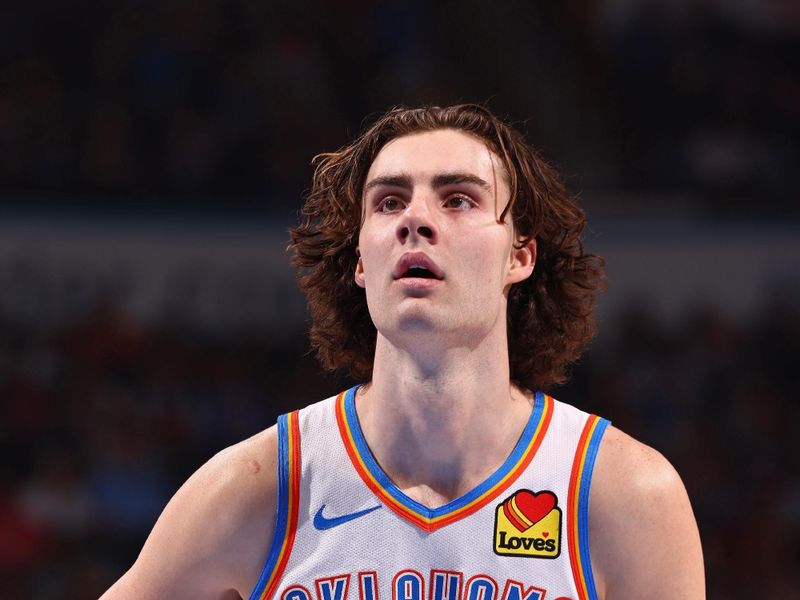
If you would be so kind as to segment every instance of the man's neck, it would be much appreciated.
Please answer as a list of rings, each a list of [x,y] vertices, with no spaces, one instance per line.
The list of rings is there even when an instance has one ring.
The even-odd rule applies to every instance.
[[[499,467],[512,451],[531,414],[531,398],[510,383],[506,349],[485,352],[480,348],[453,348],[437,352],[435,361],[421,361],[418,354],[398,348],[379,336],[372,382],[362,389],[356,400],[359,421],[370,449],[383,470],[410,497],[430,507],[439,506],[470,491]]]

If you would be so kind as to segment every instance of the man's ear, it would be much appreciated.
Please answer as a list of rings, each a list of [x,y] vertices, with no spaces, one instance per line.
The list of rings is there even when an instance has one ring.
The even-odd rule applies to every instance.
[[[513,284],[521,282],[530,277],[533,272],[537,255],[537,245],[535,239],[532,239],[520,247],[516,245],[512,248],[510,269],[506,277],[506,284]]]
[[[360,254],[360,250],[356,247],[356,252],[358,259],[354,275],[355,284],[362,288],[365,288],[364,271],[363,266],[363,262]]]

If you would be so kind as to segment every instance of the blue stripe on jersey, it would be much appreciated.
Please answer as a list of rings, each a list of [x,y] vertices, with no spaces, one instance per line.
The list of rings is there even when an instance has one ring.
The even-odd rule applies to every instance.
[[[581,481],[580,482],[578,502],[578,526],[579,548],[588,595],[590,600],[598,600],[591,564],[591,560],[589,548],[589,517],[588,513],[590,485],[595,461],[601,440],[606,429],[610,422],[605,419],[600,418],[596,426],[591,439],[588,443]]]
[[[260,575],[257,583],[249,598],[253,600],[258,600],[265,588],[271,575],[277,564],[286,533],[287,525],[289,494],[289,475],[290,469],[288,444],[289,446],[288,418],[285,414],[279,416],[277,423],[278,445],[278,490],[276,524],[269,555]]]
[[[347,391],[344,402],[347,422],[357,450],[366,467],[381,487],[399,503],[428,519],[439,517],[458,510],[484,494],[498,483],[520,460],[526,451],[542,417],[545,405],[544,395],[539,390],[535,393],[533,409],[527,424],[513,451],[506,460],[490,477],[466,494],[440,507],[432,509],[408,497],[389,479],[376,462],[367,444],[359,425],[355,405],[355,392],[359,386],[354,386]]]

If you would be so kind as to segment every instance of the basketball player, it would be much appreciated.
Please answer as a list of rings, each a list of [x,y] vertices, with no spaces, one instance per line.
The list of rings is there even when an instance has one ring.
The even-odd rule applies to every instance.
[[[292,248],[313,319],[311,339],[325,367],[346,369],[365,384],[279,419],[279,424],[215,456],[186,482],[164,510],[134,565],[103,597],[111,599],[446,600],[697,600],[705,597],[701,547],[689,500],[678,475],[661,455],[599,419],[539,392],[565,380],[565,368],[577,358],[594,332],[593,304],[603,281],[602,259],[583,252],[580,238],[585,215],[568,197],[558,176],[514,131],[482,107],[464,105],[446,108],[392,109],[348,147],[317,158],[314,184],[303,211],[303,223],[292,232]]]

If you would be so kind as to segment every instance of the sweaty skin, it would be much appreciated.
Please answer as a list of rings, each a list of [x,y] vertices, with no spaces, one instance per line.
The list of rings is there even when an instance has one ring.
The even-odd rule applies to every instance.
[[[369,169],[364,194],[364,216],[359,238],[359,261],[353,280],[366,291],[370,314],[378,330],[373,379],[357,394],[356,409],[366,441],[381,467],[406,495],[431,508],[440,506],[472,489],[507,458],[531,414],[531,395],[510,384],[505,307],[510,286],[530,276],[535,269],[536,243],[520,245],[511,224],[498,219],[511,195],[499,159],[477,138],[456,130],[439,130],[396,138],[383,147]],[[104,595],[103,599],[248,599],[265,562],[273,533],[277,492],[277,435],[274,427],[217,454],[181,487],[163,512],[133,567]],[[610,426],[598,450],[589,503],[591,558],[599,597],[603,600],[700,600],[705,598],[702,555],[698,531],[684,485],[664,456]],[[437,277],[398,277],[408,263],[424,263]]]

